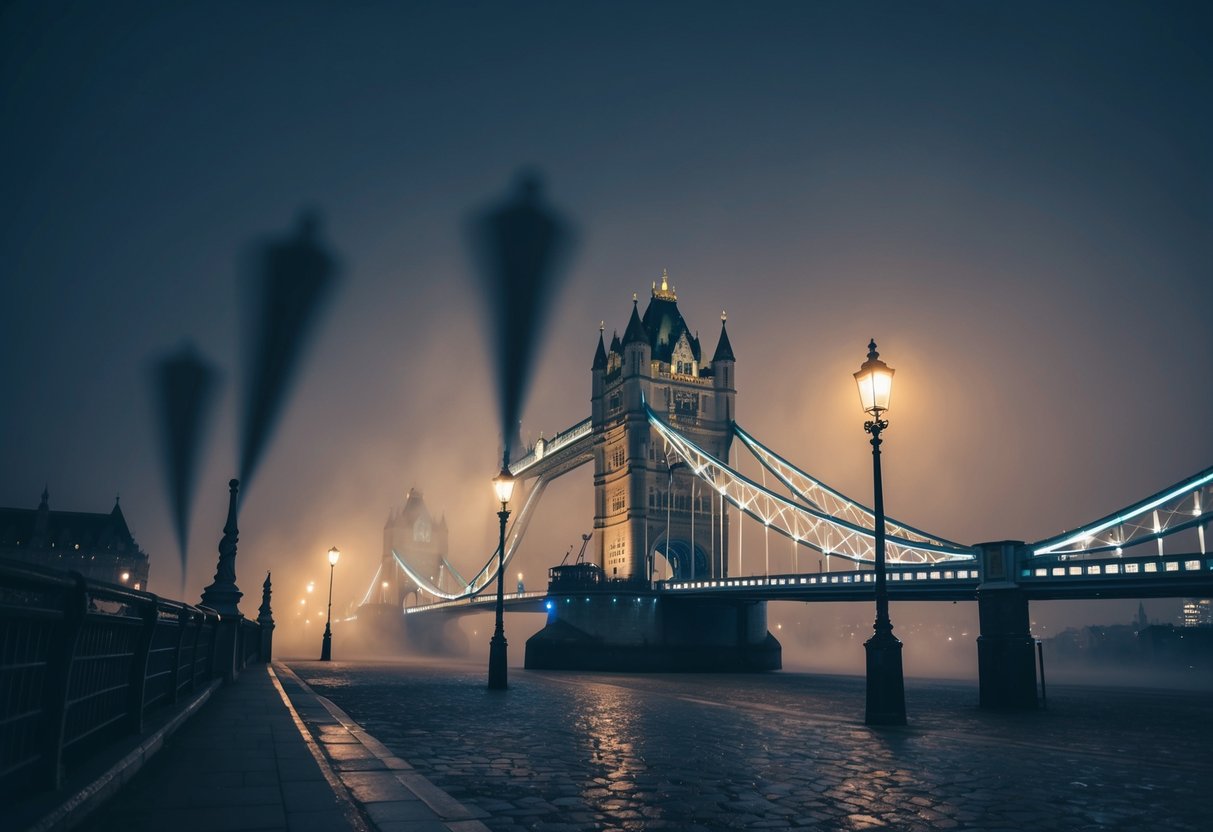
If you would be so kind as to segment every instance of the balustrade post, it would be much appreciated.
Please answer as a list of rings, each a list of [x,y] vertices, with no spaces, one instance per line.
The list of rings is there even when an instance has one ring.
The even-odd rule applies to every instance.
[[[141,625],[128,671],[126,728],[131,733],[138,733],[142,731],[144,706],[146,694],[146,681],[148,662],[155,629],[158,622],[158,597],[152,596],[150,600],[142,605],[140,609]]]
[[[269,663],[272,658],[272,643],[275,624],[272,614],[271,602],[272,588],[270,572],[267,571],[267,576],[263,584],[263,596],[257,620],[259,627],[260,642],[259,647],[259,660],[264,663]]]
[[[219,557],[214,581],[203,591],[201,604],[220,614],[221,618],[215,634],[214,655],[224,681],[230,681],[238,677],[243,661],[240,651],[240,622],[243,617],[237,607],[242,595],[236,584],[236,572],[235,567],[238,545],[238,497],[239,481],[233,478],[229,483],[229,507],[223,535],[218,547]]]
[[[47,665],[46,694],[43,728],[43,756],[41,780],[52,788],[60,788],[63,780],[62,753],[72,666],[80,634],[87,611],[88,595],[86,582],[79,573],[69,573],[73,585],[64,592],[63,616],[58,630],[55,649]]]
[[[178,611],[178,635],[173,657],[173,679],[172,688],[170,692],[169,701],[174,704],[179,701],[179,690],[181,685],[182,659],[185,644],[188,633],[188,626],[190,619],[187,607],[183,605]]]

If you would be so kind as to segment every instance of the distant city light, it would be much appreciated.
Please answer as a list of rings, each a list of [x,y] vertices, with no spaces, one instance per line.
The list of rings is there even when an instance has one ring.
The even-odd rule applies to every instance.
[[[130,573],[128,572],[123,572],[121,575],[121,579],[124,583],[130,579]]]

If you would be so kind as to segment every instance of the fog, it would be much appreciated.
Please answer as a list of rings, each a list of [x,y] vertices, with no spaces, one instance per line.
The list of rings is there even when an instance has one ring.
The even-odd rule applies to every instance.
[[[226,378],[198,473],[188,544],[190,601],[209,583],[240,452],[242,255],[254,241],[289,232],[301,207],[319,208],[343,278],[313,336],[242,503],[237,571],[249,615],[266,571],[272,571],[283,640],[293,639],[290,609],[327,591],[327,549],[339,546],[332,607],[343,615],[364,596],[380,561],[383,522],[413,486],[450,525],[451,559],[466,575],[485,562],[496,541],[493,477],[501,443],[489,328],[463,231],[468,212],[503,196],[519,166],[535,164],[580,237],[563,286],[553,291],[521,420],[524,441],[551,435],[587,416],[597,326],[623,331],[632,301],[668,268],[685,320],[712,345],[724,309],[737,359],[737,420],[807,472],[868,503],[871,459],[851,377],[873,336],[898,376],[884,449],[888,514],[959,542],[1042,538],[1112,511],[1211,464],[1213,439],[1200,420],[1210,409],[1213,134],[1203,12],[1106,4],[915,10],[878,3],[834,8],[776,4],[762,12],[674,4],[574,10],[553,4],[457,9],[370,7],[339,13],[320,5],[224,7],[132,3],[127,13],[54,3],[11,6],[0,18],[0,59],[5,81],[0,267],[10,318],[3,370],[10,401],[0,412],[0,505],[34,507],[45,482],[53,509],[108,512],[117,491],[132,532],[151,557],[150,590],[175,595],[182,581],[146,377],[148,362],[190,339]],[[590,471],[581,468],[550,487],[518,557],[529,588],[592,526]],[[846,624],[846,605],[804,608],[805,662],[854,670],[855,650],[810,640]],[[974,617],[973,606],[893,605],[898,633]],[[907,639],[907,671],[951,674],[952,649]],[[1048,625],[1130,619],[1137,603],[1072,605]],[[801,661],[800,637],[787,639],[789,667]],[[759,551],[761,530],[747,530],[746,552]],[[1173,618],[1176,602],[1158,601],[1158,619]],[[517,660],[526,628],[510,644]]]

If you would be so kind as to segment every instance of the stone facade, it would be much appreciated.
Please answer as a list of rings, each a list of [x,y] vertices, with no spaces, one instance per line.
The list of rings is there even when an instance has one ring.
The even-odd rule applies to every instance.
[[[601,334],[592,371],[592,422],[594,435],[595,555],[608,580],[644,584],[669,575],[682,579],[720,577],[727,575],[729,518],[726,505],[674,458],[670,458],[647,419],[645,403],[680,432],[718,458],[727,460],[732,438],[731,425],[735,415],[735,361],[722,317],[720,340],[711,361],[704,361],[699,340],[680,315],[676,295],[664,273],[659,287],[654,284],[648,306],[641,316],[636,298],[624,337],[614,336],[608,349]]]

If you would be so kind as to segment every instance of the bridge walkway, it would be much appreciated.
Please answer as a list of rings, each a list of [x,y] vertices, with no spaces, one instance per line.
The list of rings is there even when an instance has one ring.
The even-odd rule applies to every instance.
[[[367,734],[335,705],[318,696],[284,664],[258,665],[221,689],[167,741],[149,764],[104,805],[75,828],[89,832],[118,829],[133,832],[172,829],[176,832],[251,832],[255,830],[385,832],[400,829],[427,832],[488,832],[475,813],[449,797]]]

